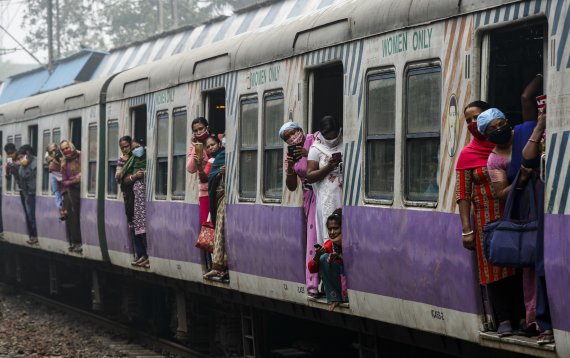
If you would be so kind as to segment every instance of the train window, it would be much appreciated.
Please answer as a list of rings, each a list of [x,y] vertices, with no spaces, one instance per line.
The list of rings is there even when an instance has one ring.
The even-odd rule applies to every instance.
[[[36,125],[31,125],[29,126],[28,127],[28,131],[29,145],[31,145],[33,154],[37,156],[38,154],[39,152],[41,155],[42,151],[37,149],[39,144],[38,141],[38,126]]]
[[[186,149],[187,127],[187,114],[186,110],[175,110],[173,114],[172,148],[172,195],[173,198],[184,199],[186,179]]]
[[[166,199],[168,191],[168,118],[168,112],[161,112],[157,114],[157,141],[156,146],[157,150],[156,159],[156,171],[155,194],[157,199]]]
[[[437,175],[439,159],[441,88],[441,70],[439,66],[414,68],[406,72],[406,104],[405,113],[406,117],[405,174],[405,198],[410,201],[431,202],[437,202],[439,187]]]
[[[369,76],[367,80],[366,136],[365,179],[365,191],[368,199],[392,200],[394,187],[395,153],[395,131],[396,81],[395,72],[385,72]]]
[[[225,133],[225,89],[221,89],[213,91],[207,93],[206,98],[206,102],[207,114],[206,118],[208,119],[210,133],[220,134]]]
[[[70,138],[71,142],[72,142],[77,150],[81,150],[82,143],[81,142],[82,135],[81,134],[82,131],[81,126],[81,118],[74,118],[69,120],[70,126]]]
[[[139,141],[143,141],[144,146],[146,146],[147,134],[147,115],[146,104],[138,107],[131,109],[131,117],[133,122],[132,124],[134,129],[133,134],[133,139]]]
[[[95,123],[91,123],[88,128],[88,165],[87,190],[88,194],[96,194],[97,165],[97,126]]]
[[[61,140],[61,130],[58,128],[54,128],[52,132],[52,139],[53,143],[56,143],[59,147],[59,144]]]
[[[42,154],[46,151],[47,153],[47,147],[51,142],[51,130],[44,130],[42,138],[42,146],[43,150],[38,150],[38,153],[41,153],[37,160],[42,162],[42,193],[45,195],[49,194],[50,186],[50,178],[48,165],[44,158]]]
[[[264,124],[264,150],[263,181],[264,197],[270,199],[281,199],[282,194],[283,176],[283,144],[278,135],[279,130],[285,120],[284,109],[284,98],[282,93],[277,94],[272,94],[265,97],[263,126]]]
[[[251,98],[242,101],[240,111],[240,152],[239,175],[239,193],[241,198],[248,199],[255,199],[257,190],[257,161],[258,139],[258,102],[257,98]]]
[[[117,162],[119,158],[120,153],[119,146],[119,129],[118,122],[114,121],[108,122],[107,137],[107,194],[112,196],[116,196],[118,192],[117,183],[115,179],[115,175],[117,166]]]
[[[14,143],[17,150],[22,146],[22,139],[21,135],[18,134],[14,136]],[[17,182],[13,181],[12,182],[12,191],[19,191],[19,187]]]

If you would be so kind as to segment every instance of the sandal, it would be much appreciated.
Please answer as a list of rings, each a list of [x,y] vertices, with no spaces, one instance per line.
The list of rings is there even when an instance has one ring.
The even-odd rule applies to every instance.
[[[537,344],[542,345],[553,343],[554,343],[554,335],[552,330],[545,330],[538,336],[537,340]]]
[[[223,272],[213,269],[212,270],[204,274],[203,277],[205,279],[211,279],[215,277],[220,276],[224,273]]]

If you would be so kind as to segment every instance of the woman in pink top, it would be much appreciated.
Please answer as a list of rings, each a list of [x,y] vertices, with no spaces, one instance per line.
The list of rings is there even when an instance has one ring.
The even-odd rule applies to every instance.
[[[209,158],[205,148],[205,142],[209,135],[208,122],[204,117],[197,117],[192,122],[191,126],[193,134],[192,139],[192,143],[189,148],[187,159],[187,171],[192,174],[197,173],[199,168],[205,168]],[[199,197],[200,219],[200,225],[204,224],[207,220],[209,212],[208,185],[207,181],[203,182],[198,175],[199,185]]]

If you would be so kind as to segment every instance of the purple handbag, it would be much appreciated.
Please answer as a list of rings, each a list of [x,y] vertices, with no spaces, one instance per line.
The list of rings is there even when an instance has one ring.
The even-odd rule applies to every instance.
[[[526,184],[524,189],[528,191],[528,195],[530,202],[530,214],[527,219],[519,220],[512,219],[513,204],[517,191],[513,185],[506,202],[503,218],[487,223],[484,228],[484,249],[486,258],[494,265],[504,267],[511,267],[518,268],[534,266],[536,259],[536,247],[538,235],[538,224],[537,209],[535,201],[534,181],[531,177]],[[516,183],[520,174],[520,170],[513,182]]]

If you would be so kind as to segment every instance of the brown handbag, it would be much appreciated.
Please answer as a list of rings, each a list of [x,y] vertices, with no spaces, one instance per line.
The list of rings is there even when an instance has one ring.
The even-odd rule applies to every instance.
[[[213,254],[214,247],[215,230],[211,222],[206,222],[201,226],[201,230],[196,243],[195,246],[200,249]]]

